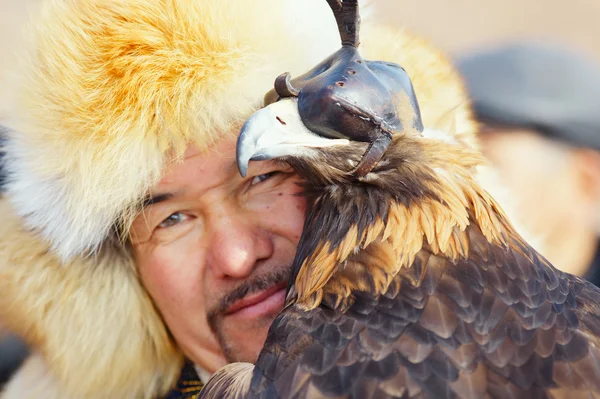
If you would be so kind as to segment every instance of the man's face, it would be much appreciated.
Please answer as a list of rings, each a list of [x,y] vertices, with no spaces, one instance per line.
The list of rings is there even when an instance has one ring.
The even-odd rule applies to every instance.
[[[569,155],[566,147],[545,138],[533,131],[522,129],[498,129],[482,134],[482,149],[484,153],[499,172],[503,185],[509,189],[516,206],[519,221],[536,237],[546,240],[548,234],[565,228],[564,221],[570,219],[572,215],[567,214],[576,198],[577,191],[568,167]]]
[[[190,147],[184,157],[184,162],[171,168],[151,193],[153,199],[132,225],[131,239],[142,282],[150,294],[177,342],[191,360],[211,373],[229,361],[255,361],[265,339],[270,323],[282,308],[287,280],[304,222],[305,200],[299,195],[298,178],[288,166],[271,162],[252,162],[246,178],[241,178],[235,165],[235,139],[227,138],[221,140],[212,150],[201,153]]]

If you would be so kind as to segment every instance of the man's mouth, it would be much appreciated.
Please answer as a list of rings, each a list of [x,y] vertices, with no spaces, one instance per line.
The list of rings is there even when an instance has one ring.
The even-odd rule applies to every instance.
[[[283,281],[264,290],[248,295],[237,301],[227,308],[225,315],[226,316],[258,317],[275,312],[279,312],[283,306],[287,284]]]

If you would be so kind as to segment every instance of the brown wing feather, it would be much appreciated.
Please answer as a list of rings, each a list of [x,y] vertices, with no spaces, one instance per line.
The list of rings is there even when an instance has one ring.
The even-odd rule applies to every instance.
[[[353,300],[344,314],[334,311],[335,298],[326,297],[318,308],[306,311],[291,305],[273,323],[264,349],[257,362],[247,398],[546,398],[585,398],[600,397],[600,290],[581,279],[556,270],[518,238],[513,237],[508,248],[489,244],[477,226],[469,228],[470,255],[468,259],[453,262],[424,248],[416,257],[412,267],[400,270],[386,293],[376,298],[367,291],[352,293]]]

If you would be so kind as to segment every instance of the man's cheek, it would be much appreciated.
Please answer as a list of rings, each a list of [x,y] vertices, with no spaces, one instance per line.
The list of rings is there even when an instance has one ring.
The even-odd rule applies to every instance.
[[[307,205],[305,198],[301,197],[297,197],[297,201],[294,206],[295,208],[294,216],[295,216],[294,238],[297,243],[303,230]]]
[[[185,259],[181,257],[182,251],[171,251],[166,248],[155,248],[144,253],[140,253],[138,264],[142,281],[154,301],[162,312],[177,313],[184,309],[190,310],[193,303],[197,308],[198,300],[193,299],[199,296],[200,282],[199,276],[194,271],[194,267],[185,267],[193,264],[193,259]]]
[[[222,331],[221,339],[223,343],[229,350],[226,351],[230,361],[236,361],[255,362],[266,340],[269,328],[274,318],[272,319],[264,320],[258,320],[250,325],[241,325],[238,323],[225,322],[226,325]]]

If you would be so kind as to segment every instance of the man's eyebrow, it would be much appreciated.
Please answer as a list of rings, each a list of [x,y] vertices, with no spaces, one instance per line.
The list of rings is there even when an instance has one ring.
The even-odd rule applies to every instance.
[[[152,205],[171,199],[175,195],[172,193],[164,193],[162,194],[152,195],[144,199],[142,203],[142,208],[146,208]]]

